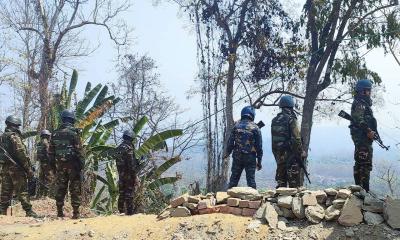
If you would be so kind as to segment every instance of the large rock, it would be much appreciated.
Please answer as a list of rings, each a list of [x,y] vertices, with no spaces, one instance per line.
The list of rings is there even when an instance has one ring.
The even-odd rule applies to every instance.
[[[288,208],[286,209],[291,209],[292,205],[292,203],[293,197],[289,196],[280,196],[278,197],[278,201],[277,203],[279,207]]]
[[[339,217],[341,212],[340,211],[340,210],[335,208],[334,206],[332,206],[328,207],[325,211],[325,219],[328,221],[334,220],[338,218]]]
[[[198,205],[198,209],[200,210],[202,209],[211,208],[212,204],[210,199],[204,199],[200,201],[199,201]]]
[[[341,199],[337,199],[333,201],[332,204],[336,209],[342,209],[346,201],[347,200]]]
[[[171,213],[171,217],[186,217],[191,215],[190,210],[188,208],[180,206],[178,206],[178,207],[174,209]]]
[[[278,195],[287,196],[292,196],[294,195],[299,191],[295,188],[291,188],[281,187],[277,189],[276,188],[276,193],[280,194]]]
[[[277,227],[278,219],[278,214],[275,209],[275,208],[271,203],[267,202],[265,204],[265,209],[263,218],[266,220],[270,227],[271,228],[275,228]]]
[[[182,205],[186,202],[188,201],[189,194],[185,194],[181,196],[174,199],[170,202],[171,207],[175,208]]]
[[[362,187],[358,185],[353,185],[349,186],[349,189],[353,192],[360,192],[362,189]]]
[[[339,223],[344,226],[352,226],[360,224],[363,220],[363,217],[360,206],[358,206],[358,201],[357,197],[353,196],[351,196],[351,197],[347,199],[344,205],[340,216],[338,220]]]
[[[255,215],[254,214],[254,218],[258,219],[262,219],[265,213],[266,209],[266,204],[263,204],[257,211]]]
[[[336,196],[338,191],[336,189],[332,188],[328,188],[323,191],[325,191],[327,195],[332,196]]]
[[[262,195],[255,189],[250,187],[234,187],[230,189],[229,189],[227,193],[232,197],[235,198],[239,198],[243,200],[260,200],[262,199]]]
[[[291,209],[283,208],[281,208],[282,212],[283,213],[279,216],[281,216],[287,219],[295,219],[296,217],[293,213]]]
[[[337,198],[343,199],[347,199],[349,196],[350,198],[351,192],[352,194],[351,190],[347,189],[340,189],[337,194]]]
[[[379,214],[370,212],[364,212],[364,219],[367,224],[372,225],[378,225],[384,222],[384,218]]]
[[[260,207],[261,203],[261,201],[249,201],[249,208],[256,209],[258,209]]]
[[[389,197],[388,197],[385,202],[384,207],[384,216],[389,226],[390,226],[394,229],[400,229],[400,199],[393,199]]]
[[[200,196],[189,196],[188,198],[188,202],[191,203],[195,203],[195,204],[199,203],[200,199],[201,200]]]
[[[304,207],[302,198],[298,197],[294,197],[292,201],[292,209],[293,213],[297,218],[301,219],[305,218],[305,207]]]
[[[324,205],[326,201],[327,197],[327,196],[326,192],[325,192],[321,190],[317,191],[314,192],[314,193],[316,197],[318,204]]]
[[[306,206],[314,206],[318,204],[316,197],[314,193],[305,193],[302,198],[303,202],[303,205]]]
[[[228,198],[229,198],[229,194],[228,196],[227,192],[217,192],[216,195],[216,202],[217,204],[221,204],[226,203]]]
[[[305,211],[305,215],[308,220],[312,223],[317,224],[321,222],[324,218],[325,214],[325,211],[323,207],[319,205],[314,205],[316,206],[308,206]]]
[[[364,203],[362,207],[363,210],[375,213],[383,213],[384,206],[384,202],[369,195],[366,195],[364,199]]]
[[[238,198],[228,198],[227,203],[228,206],[235,207],[239,206],[240,199]]]

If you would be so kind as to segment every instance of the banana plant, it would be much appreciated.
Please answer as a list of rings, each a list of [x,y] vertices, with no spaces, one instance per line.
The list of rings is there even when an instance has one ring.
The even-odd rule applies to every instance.
[[[169,159],[159,158],[164,159],[164,163],[158,166],[152,166],[150,159],[153,159],[160,150],[160,146],[166,146],[166,140],[182,135],[182,130],[176,129],[162,132],[150,137],[139,146],[135,152],[135,156],[139,162],[138,176],[139,180],[135,189],[135,194],[134,205],[136,206],[136,210],[143,209],[144,212],[156,212],[164,208],[167,202],[166,197],[161,191],[163,186],[170,184],[174,184],[181,179],[180,175],[165,177],[162,176],[166,171],[176,164],[181,161],[179,156]],[[116,206],[112,204],[116,198],[119,191],[115,189],[116,185],[118,187],[116,178],[109,177],[105,178],[98,175],[98,180],[104,184],[97,193],[97,194],[92,203],[92,207],[95,211],[109,214],[113,212]],[[135,124],[134,131],[137,136],[149,120],[145,117],[143,117]],[[115,148],[111,147],[105,147],[102,154],[103,158],[113,159],[113,153],[115,152]],[[112,168],[106,167],[106,176],[113,175],[108,171],[114,171]],[[105,192],[105,189],[108,189],[108,196]],[[111,159],[111,163],[106,164],[115,164]],[[134,139],[134,143],[138,140]]]
[[[53,102],[51,110],[51,129],[57,129],[61,123],[60,114],[64,109],[71,109],[75,105],[76,120],[75,127],[81,130],[81,135],[85,156],[84,178],[83,189],[84,191],[83,202],[87,204],[91,201],[96,187],[96,175],[99,169],[99,161],[103,160],[101,156],[103,149],[109,147],[107,143],[111,136],[112,130],[122,122],[130,121],[130,118],[113,119],[105,122],[104,115],[121,100],[114,96],[108,96],[108,87],[98,84],[92,88],[92,85],[89,81],[86,85],[84,94],[82,99],[73,103],[73,99],[76,94],[76,88],[78,81],[78,72],[74,70],[68,87],[65,81],[60,92],[53,96]]]

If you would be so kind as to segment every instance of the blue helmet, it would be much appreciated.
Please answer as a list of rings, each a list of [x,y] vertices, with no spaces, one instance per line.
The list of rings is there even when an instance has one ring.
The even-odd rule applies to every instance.
[[[75,118],[75,113],[73,111],[69,110],[63,110],[60,115],[61,118],[63,122],[73,122],[71,123],[75,122],[76,116]]]
[[[280,108],[294,108],[294,102],[293,97],[289,95],[285,95],[280,98],[279,105]]]
[[[123,139],[129,140],[133,140],[134,138],[135,133],[133,131],[129,130],[125,130],[123,133]]]
[[[241,117],[247,116],[248,117],[249,117],[254,120],[255,116],[255,109],[251,106],[247,106],[243,108],[241,112]]]
[[[358,94],[359,93],[365,90],[371,90],[372,88],[372,81],[371,81],[367,79],[362,79],[364,80],[360,80],[356,83],[355,90]]]

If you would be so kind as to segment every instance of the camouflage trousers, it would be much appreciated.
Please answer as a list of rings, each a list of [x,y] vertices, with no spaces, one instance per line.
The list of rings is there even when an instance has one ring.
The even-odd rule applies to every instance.
[[[54,193],[53,185],[54,181],[54,176],[53,171],[48,163],[40,163],[40,167],[39,178],[40,184],[38,184],[37,196],[40,197],[45,197],[49,195],[52,196]]]
[[[231,175],[229,184],[229,188],[236,187],[238,184],[243,170],[245,170],[246,174],[247,185],[252,188],[256,189],[256,187],[255,174],[257,161],[255,156],[251,154],[234,153],[233,155],[233,159],[231,171]]]
[[[71,196],[71,204],[73,208],[78,208],[81,204],[81,186],[82,182],[81,175],[81,171],[78,171],[76,167],[70,166],[67,164],[61,164],[57,166],[56,181],[56,193],[55,197],[57,206],[61,208],[64,204],[64,200],[68,190],[68,188]]]
[[[301,186],[301,173],[299,164],[294,161],[290,160],[291,153],[290,153],[286,151],[273,151],[274,156],[277,164],[275,179],[277,183],[277,188],[282,187],[287,187],[287,186],[295,188]]]
[[[355,184],[360,186],[362,187],[367,191],[369,191],[370,172],[372,171],[372,165],[373,151],[372,144],[369,143],[355,142],[355,150],[354,154],[355,164],[353,169],[354,171],[354,176]]]
[[[0,196],[0,214],[6,214],[7,209],[10,205],[13,196],[15,192],[17,198],[21,203],[23,209],[27,212],[32,210],[32,206],[30,202],[29,195],[27,189],[27,179],[26,175],[22,170],[13,168],[9,168],[5,167],[1,174],[1,179],[2,184]]]
[[[119,180],[118,185],[119,189],[118,208],[119,212],[122,213],[132,214],[133,210],[133,200],[134,194],[135,180],[136,178],[132,176],[128,176],[130,177],[121,177]],[[120,174],[120,176],[124,176],[122,175]]]

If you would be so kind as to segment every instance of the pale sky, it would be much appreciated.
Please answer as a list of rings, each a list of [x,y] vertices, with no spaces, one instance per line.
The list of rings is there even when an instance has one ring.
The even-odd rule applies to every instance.
[[[131,48],[131,53],[147,54],[156,61],[161,82],[165,89],[183,109],[187,109],[187,115],[189,119],[194,120],[202,119],[201,105],[199,95],[187,100],[187,92],[193,87],[198,86],[195,80],[198,67],[196,57],[196,36],[190,29],[190,23],[186,17],[180,15],[178,6],[172,3],[163,3],[155,7],[150,0],[134,0],[133,9],[124,15],[125,19],[134,30],[131,35],[135,42]],[[384,56],[382,50],[373,50],[367,56],[367,65],[381,76],[386,90],[384,107],[375,110],[382,136],[388,143],[393,145],[400,134],[398,127],[400,127],[400,117],[398,113],[400,109],[399,85],[400,67],[396,64],[391,55]],[[89,57],[82,58],[75,63],[75,67],[79,70],[80,82],[78,93],[82,93],[84,86],[88,80],[93,84],[111,82],[117,80],[117,74],[115,70],[115,63],[116,51],[112,42],[107,38],[107,34],[99,28],[89,28],[85,33],[92,43],[102,42],[100,48]],[[323,154],[333,153],[344,146],[347,150],[352,147],[347,127],[347,122],[336,118],[314,123],[313,137],[312,146],[320,146],[329,137],[327,144],[330,145]],[[271,119],[270,109],[265,109],[258,113],[256,120],[263,120],[269,123]],[[244,105],[243,103],[235,104],[235,119],[239,118],[238,113]],[[269,136],[269,129],[265,128],[262,133]],[[398,154],[398,148],[393,147],[392,154]],[[338,126],[341,131],[334,131]],[[349,105],[346,110],[350,112]],[[323,135],[329,132],[329,136]],[[4,87],[1,92],[5,93]],[[2,96],[3,100],[7,94]],[[332,141],[336,143],[332,145]]]

